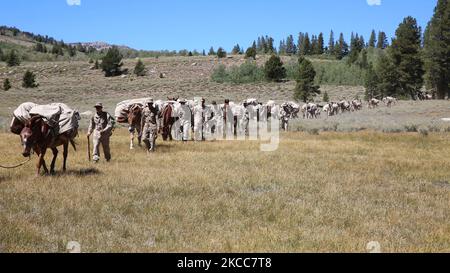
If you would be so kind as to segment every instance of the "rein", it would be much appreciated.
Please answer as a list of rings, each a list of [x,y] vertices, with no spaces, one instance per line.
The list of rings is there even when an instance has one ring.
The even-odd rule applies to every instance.
[[[31,159],[31,155],[27,160],[19,164],[11,166],[8,166],[0,165],[0,168],[7,169],[12,169],[20,167],[24,165],[30,161]]]

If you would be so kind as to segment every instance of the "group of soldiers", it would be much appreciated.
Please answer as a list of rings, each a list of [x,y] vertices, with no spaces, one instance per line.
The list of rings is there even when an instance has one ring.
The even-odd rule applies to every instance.
[[[249,124],[251,119],[259,120],[260,111],[268,111],[266,105],[259,104],[255,101],[245,101],[241,104],[237,105],[227,99],[220,106],[216,101],[212,101],[210,105],[206,105],[204,98],[194,105],[191,101],[183,99],[178,99],[172,109],[175,113],[176,119],[174,126],[174,138],[185,142],[191,139],[198,141],[203,141],[207,139],[232,139],[238,135],[249,136]],[[110,139],[114,125],[115,119],[108,113],[104,111],[101,102],[95,105],[96,112],[90,121],[87,136],[93,136],[93,161],[98,162],[100,158],[99,150],[100,144],[103,148],[104,154],[107,161],[111,160],[110,145]],[[155,101],[152,99],[147,99],[144,103],[142,110],[140,127],[142,140],[148,152],[154,152],[156,147],[156,141],[159,129],[162,125],[161,117],[159,116],[162,106],[159,101]],[[134,133],[137,128],[130,126],[129,129],[130,133]],[[264,113],[265,117],[271,116]],[[192,137],[190,135],[193,128]],[[282,113],[285,111],[276,111]]]

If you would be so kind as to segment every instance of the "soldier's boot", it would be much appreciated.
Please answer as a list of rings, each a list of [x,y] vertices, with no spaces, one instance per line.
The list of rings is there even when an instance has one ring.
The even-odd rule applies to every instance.
[[[94,163],[98,163],[100,159],[98,155],[94,155],[93,157],[93,161]]]
[[[145,145],[147,151],[148,150],[149,150],[151,145],[150,144],[149,140],[147,139],[146,139],[142,141]]]
[[[149,152],[155,152],[156,148],[155,145],[155,141],[154,138],[151,142],[151,146],[150,147]]]

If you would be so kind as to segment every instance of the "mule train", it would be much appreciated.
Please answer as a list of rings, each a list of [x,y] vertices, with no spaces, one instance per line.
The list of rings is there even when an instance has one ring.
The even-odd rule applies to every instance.
[[[316,119],[320,117],[322,112],[329,117],[339,115],[337,114],[349,113],[362,110],[363,108],[363,103],[361,99],[356,99],[349,101],[344,99],[340,101],[335,101],[329,102],[324,105],[320,105],[312,102],[304,104],[301,108],[302,116],[305,119]],[[385,97],[381,100],[374,98],[367,100],[367,108],[371,109],[379,107],[383,102],[386,107],[391,107],[397,104],[397,99],[392,97]]]
[[[227,100],[220,104],[214,101],[207,105],[205,99],[187,100],[175,98],[154,101],[148,98],[129,100],[118,103],[115,110],[115,122],[127,125],[130,133],[130,149],[134,149],[134,142],[137,136],[139,146],[141,145],[146,111],[149,106],[156,117],[154,135],[151,139],[153,145],[151,150],[154,151],[154,142],[157,136],[161,135],[164,141],[170,140],[185,141],[193,140],[197,141],[223,139],[248,139],[254,136],[258,139],[262,133],[274,131],[278,129],[288,131],[290,120],[299,118],[300,113],[304,119],[316,119],[320,117],[322,112],[330,116],[362,110],[363,105],[361,100],[332,102],[322,105],[307,103],[302,106],[291,101],[278,104],[273,100],[263,103],[255,99],[247,99],[241,103],[237,103]],[[28,157],[34,151],[39,157],[37,164],[37,174],[42,167],[46,173],[54,173],[56,160],[59,146],[63,146],[63,171],[65,171],[68,154],[70,144],[76,150],[75,138],[78,134],[80,115],[65,104],[57,103],[41,105],[28,102],[22,104],[14,111],[10,129],[15,134],[19,135],[23,146],[23,156]],[[388,107],[395,105],[398,101],[390,96],[379,100],[374,98],[368,101],[368,108],[378,107],[382,102]],[[53,157],[49,170],[44,159],[47,149],[52,149]],[[96,157],[98,153],[98,145],[93,148]],[[147,136],[144,141],[149,141]]]
[[[277,124],[281,124],[281,129],[288,130],[288,124],[290,119],[298,117],[300,109],[299,105],[293,102],[288,102],[278,105],[273,100],[263,104],[254,99],[248,99],[239,104],[226,99],[221,105],[214,101],[207,105],[205,99],[191,100],[187,100],[176,98],[169,98],[165,101],[160,100],[152,101],[158,112],[158,122],[159,133],[162,137],[164,141],[168,140],[189,141],[187,140],[201,141],[207,139],[222,139],[233,138],[241,136],[248,137],[251,132],[252,124],[257,124],[257,130],[268,125],[270,130]],[[117,104],[115,111],[116,122],[127,125],[130,133],[130,149],[134,149],[134,141],[136,137],[140,146],[142,141],[142,125],[141,120],[143,111],[147,107],[146,102],[151,98],[142,98],[123,101]]]

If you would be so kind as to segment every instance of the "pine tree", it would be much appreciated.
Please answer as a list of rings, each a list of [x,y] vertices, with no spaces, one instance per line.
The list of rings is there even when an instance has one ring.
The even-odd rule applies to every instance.
[[[38,86],[38,84],[36,84],[35,78],[35,74],[32,72],[28,70],[27,70],[24,75],[23,80],[22,86],[25,88],[34,88]]]
[[[256,53],[257,51],[257,46],[256,41],[253,41],[252,47],[255,51]]]
[[[387,37],[385,33],[385,32],[380,31],[378,35],[377,48],[380,49],[384,49],[388,47],[388,44]]]
[[[299,46],[299,54],[303,56],[306,55],[310,55],[311,53],[311,43],[308,32],[303,35],[305,36],[301,36],[301,43]]]
[[[267,40],[267,51],[264,53],[268,54],[272,54],[276,52],[276,50],[274,44],[274,39],[271,37],[267,37],[266,42]]]
[[[263,47],[261,37],[258,37],[256,47],[257,52],[261,53],[263,51]]]
[[[318,41],[317,36],[313,35],[312,34],[311,41],[311,45],[310,54],[312,55],[317,54],[318,48]]]
[[[373,98],[380,97],[379,89],[378,88],[379,80],[377,74],[374,69],[372,65],[369,65],[368,69],[366,70],[364,86],[365,88],[365,100],[369,100]]]
[[[262,36],[261,39],[261,51],[263,54],[267,54],[268,50],[267,42],[264,36]]]
[[[255,48],[253,47],[249,47],[246,52],[245,54],[245,58],[253,58],[251,59],[256,60],[256,55],[257,53]]]
[[[210,56],[216,55],[216,52],[215,52],[213,47],[211,47],[208,54]]]
[[[328,48],[328,52],[326,52],[330,55],[333,55],[334,53],[335,42],[334,38],[334,34],[333,30],[331,30],[329,39]]]
[[[367,49],[363,49],[360,54],[359,61],[358,59],[358,64],[361,69],[367,69],[369,65],[368,58],[368,53]]]
[[[320,33],[317,41],[317,50],[316,54],[321,55],[324,53],[324,40],[323,33]]]
[[[238,44],[234,46],[231,53],[234,55],[236,55],[240,53],[241,52],[241,48],[240,48],[239,44]]]
[[[266,79],[270,81],[280,82],[282,79],[286,77],[286,70],[283,66],[283,63],[279,57],[275,55],[272,55],[268,61],[265,64],[264,70]]]
[[[450,1],[446,0],[439,0],[435,8],[433,17],[428,24],[424,37],[424,53],[425,67],[427,72],[426,77],[427,84],[433,88],[436,92],[436,97],[439,99],[445,99],[446,94],[450,99],[450,16]]]
[[[348,55],[348,45],[345,40],[344,37],[343,33],[341,33],[340,36],[338,43],[337,41],[336,43],[334,52],[337,59],[340,60],[343,58]]]
[[[355,63],[358,59],[358,57],[360,53],[364,47],[364,43],[363,38],[361,39],[357,33],[355,37],[352,32],[351,47],[350,46],[351,49],[349,55],[348,63],[351,64]]]
[[[375,30],[372,30],[371,36],[370,37],[368,46],[372,48],[375,48],[376,44],[376,34]]]
[[[297,53],[297,49],[295,43],[294,44],[294,39],[292,35],[289,35],[286,40],[286,45],[285,43],[286,49],[286,54],[291,55],[295,55]]]
[[[278,54],[281,55],[286,55],[287,53],[287,46],[285,40],[281,40],[279,45]]]
[[[0,49],[0,61],[4,61],[5,57],[4,58],[4,54],[1,48]]]
[[[298,37],[297,48],[297,53],[300,55],[304,55],[303,50],[302,52],[304,37],[304,33],[300,32]]]
[[[392,60],[390,52],[386,54],[382,54],[379,59],[377,63],[377,67],[375,69],[376,76],[375,80],[377,81],[377,91],[373,94],[378,95],[378,99],[382,96],[397,96],[399,92],[398,93],[399,87],[399,80],[398,82],[399,74],[397,68]]]
[[[123,65],[122,60],[123,57],[119,50],[116,46],[114,46],[108,50],[106,54],[102,59],[102,63],[101,65],[102,69],[104,72],[106,77],[109,77],[118,76],[122,74],[121,66]]]
[[[409,95],[413,98],[415,98],[417,93],[423,86],[424,81],[423,78],[424,73],[423,64],[420,53],[421,49],[421,28],[417,25],[417,21],[412,17],[406,17],[396,31],[396,37],[393,41],[392,46],[392,50],[390,51],[393,62],[397,69],[399,76],[398,81],[400,89],[399,90],[400,95],[405,96]]]
[[[9,79],[7,78],[6,78],[3,83],[3,88],[6,92],[7,91],[12,87]]]
[[[7,55],[5,60],[7,64],[7,66],[11,67],[15,66],[19,66],[21,61],[16,51],[15,50],[11,50],[8,55]]]
[[[365,40],[362,34],[361,36],[360,34],[359,39],[359,45],[361,49],[363,49],[367,47],[366,42],[365,44]]]
[[[202,56],[206,56],[206,53],[204,49],[202,51]]]
[[[134,70],[134,74],[137,76],[145,76],[146,72],[145,69],[146,69],[144,64],[143,63],[139,58],[135,66]]]
[[[220,60],[220,58],[225,58],[227,55],[226,51],[221,47],[220,46],[217,52],[217,56]]]
[[[311,62],[300,55],[299,60],[299,64],[298,73],[296,77],[296,86],[294,92],[294,100],[299,101],[307,102],[320,93],[319,86],[315,85],[314,81],[315,79],[316,73],[313,66]]]

